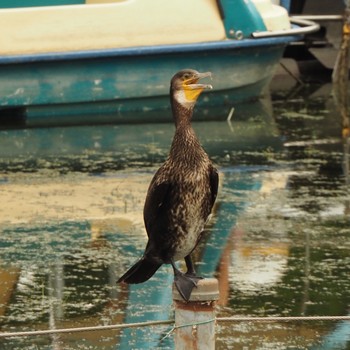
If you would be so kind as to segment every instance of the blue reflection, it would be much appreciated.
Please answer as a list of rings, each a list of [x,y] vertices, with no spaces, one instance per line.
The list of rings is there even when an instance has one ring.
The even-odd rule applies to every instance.
[[[313,347],[309,350],[344,350],[350,349],[350,321],[341,321],[336,324],[335,328],[322,339],[321,344]]]

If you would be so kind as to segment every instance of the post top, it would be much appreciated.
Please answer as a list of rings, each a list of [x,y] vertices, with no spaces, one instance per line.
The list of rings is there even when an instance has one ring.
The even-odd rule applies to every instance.
[[[198,301],[202,302],[209,301],[215,301],[219,299],[219,295],[218,280],[215,278],[205,278],[198,281],[197,287],[193,289],[190,297],[189,302],[194,302]],[[185,302],[184,300],[177,290],[173,283],[173,300]]]

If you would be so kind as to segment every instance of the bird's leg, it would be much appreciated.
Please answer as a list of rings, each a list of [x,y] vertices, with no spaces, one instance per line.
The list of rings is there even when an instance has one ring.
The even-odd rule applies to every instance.
[[[198,276],[197,276],[192,259],[190,255],[188,255],[185,257],[185,261],[187,269],[186,275],[190,277],[190,278],[196,282],[196,286],[198,280],[203,279],[202,277]]]
[[[171,264],[173,268],[174,274],[174,283],[179,293],[185,301],[189,301],[193,288],[197,286],[197,282],[198,278],[195,278],[187,274],[182,273],[175,265],[175,263],[171,259]]]

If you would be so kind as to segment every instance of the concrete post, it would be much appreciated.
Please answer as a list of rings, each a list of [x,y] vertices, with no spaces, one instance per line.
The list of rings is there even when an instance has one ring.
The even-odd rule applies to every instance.
[[[173,284],[173,299],[175,307],[175,350],[215,350],[215,304],[219,297],[218,281],[213,278],[199,280],[197,288],[193,289],[189,302],[184,301]]]

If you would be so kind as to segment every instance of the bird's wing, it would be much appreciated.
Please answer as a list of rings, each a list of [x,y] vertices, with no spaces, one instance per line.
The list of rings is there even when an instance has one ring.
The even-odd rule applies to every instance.
[[[211,196],[211,205],[213,206],[215,202],[217,196],[218,190],[219,178],[218,173],[216,168],[212,167],[210,174],[210,178]]]
[[[162,231],[167,228],[167,217],[165,214],[165,208],[167,204],[167,199],[171,186],[169,182],[151,182],[146,198],[143,214],[144,214],[144,220],[147,233],[150,239]]]

